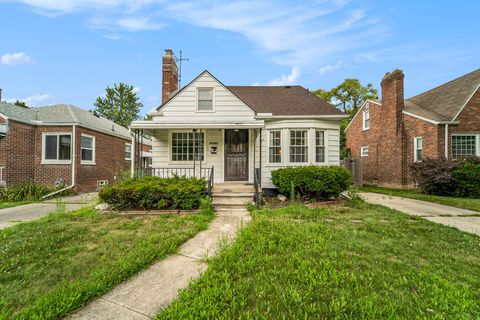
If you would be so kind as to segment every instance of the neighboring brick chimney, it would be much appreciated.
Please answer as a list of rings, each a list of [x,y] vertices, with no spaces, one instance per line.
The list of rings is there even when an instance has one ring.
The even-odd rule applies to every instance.
[[[162,79],[162,104],[167,100],[168,100],[171,94],[178,90],[178,68],[173,56],[174,54],[171,49],[165,49],[166,54],[163,56]]]
[[[390,123],[390,128],[395,127],[397,132],[400,130],[402,118],[402,111],[404,107],[404,75],[402,71],[398,69],[396,69],[390,73],[386,73],[381,83],[382,107],[384,111],[383,115],[388,117],[388,119],[383,119]]]

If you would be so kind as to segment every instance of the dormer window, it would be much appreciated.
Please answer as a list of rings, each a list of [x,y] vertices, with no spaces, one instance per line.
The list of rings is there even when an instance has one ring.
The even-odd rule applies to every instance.
[[[197,94],[198,99],[197,110],[200,111],[212,111],[213,109],[213,88],[198,88],[198,96]]]
[[[365,107],[365,110],[363,112],[363,130],[368,130],[370,127],[370,119],[369,108],[369,104],[368,101]]]

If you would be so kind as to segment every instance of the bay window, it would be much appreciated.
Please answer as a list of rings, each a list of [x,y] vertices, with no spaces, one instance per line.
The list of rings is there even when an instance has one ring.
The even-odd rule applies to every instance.
[[[316,146],[316,152],[315,156],[316,158],[316,162],[325,162],[325,141],[324,136],[325,138],[325,133],[324,131],[316,130],[315,134]]]
[[[280,130],[276,130],[274,131],[269,131],[269,162],[272,163],[279,163],[282,161],[281,156],[281,132]]]
[[[308,130],[290,130],[290,162],[295,163],[303,163],[308,162]]]

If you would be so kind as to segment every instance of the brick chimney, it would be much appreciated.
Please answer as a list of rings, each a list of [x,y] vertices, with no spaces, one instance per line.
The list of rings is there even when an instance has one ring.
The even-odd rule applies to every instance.
[[[162,59],[163,63],[162,70],[162,104],[167,100],[168,100],[172,93],[178,90],[178,68],[173,56],[174,54],[171,49],[165,49],[165,54]]]
[[[395,127],[397,132],[401,127],[402,115],[402,111],[404,107],[404,75],[402,71],[396,68],[393,72],[386,73],[382,80],[381,84],[382,106],[384,110],[383,115],[386,116],[385,122],[388,122],[389,127],[391,128]]]

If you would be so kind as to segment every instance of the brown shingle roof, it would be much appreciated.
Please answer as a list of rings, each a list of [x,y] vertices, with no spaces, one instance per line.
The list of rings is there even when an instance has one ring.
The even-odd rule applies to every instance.
[[[480,68],[474,71],[437,87],[420,94],[409,99],[405,100],[405,111],[410,113],[436,121],[453,121],[455,117],[467,101],[478,88],[480,84]]]
[[[227,86],[233,93],[257,113],[271,113],[276,116],[279,115],[290,115],[294,116],[299,115],[345,115],[341,111],[324,101],[301,86]]]

